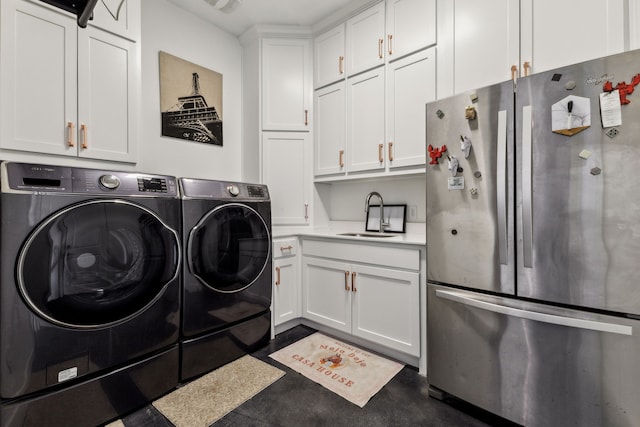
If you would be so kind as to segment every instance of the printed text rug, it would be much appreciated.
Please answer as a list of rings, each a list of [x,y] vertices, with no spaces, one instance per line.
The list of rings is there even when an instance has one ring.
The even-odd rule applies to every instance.
[[[271,354],[270,357],[294,370],[361,407],[391,379],[402,369],[404,365],[386,359],[319,333],[315,333]]]
[[[181,387],[165,396],[153,402],[153,406],[157,409],[177,427],[207,427],[251,398],[284,375],[283,371],[248,355],[246,355]]]

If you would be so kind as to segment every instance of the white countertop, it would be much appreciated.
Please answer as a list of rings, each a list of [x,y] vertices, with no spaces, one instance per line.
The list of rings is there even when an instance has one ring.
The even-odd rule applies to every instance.
[[[365,227],[362,222],[352,221],[332,221],[329,226],[323,227],[287,227],[273,226],[272,235],[274,239],[297,236],[308,237],[328,238],[340,240],[346,240],[362,242],[370,242],[394,244],[402,244],[422,246],[426,246],[426,223],[406,223],[406,233],[384,233],[385,236],[392,236],[390,237],[372,237],[350,236],[340,235],[343,233],[365,233],[368,235],[374,235],[378,232],[365,231]]]

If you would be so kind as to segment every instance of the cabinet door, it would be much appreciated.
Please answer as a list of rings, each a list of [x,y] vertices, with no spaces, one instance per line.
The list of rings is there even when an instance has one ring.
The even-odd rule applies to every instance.
[[[302,314],[306,318],[344,332],[351,333],[351,300],[350,265],[345,263],[308,257],[303,257],[302,267],[303,271],[303,293]]]
[[[351,76],[358,73],[375,67],[384,64],[385,58],[385,45],[384,41],[385,33],[385,4],[382,2],[348,20],[346,24],[346,65],[347,75]]]
[[[531,65],[530,73],[550,70],[559,67],[622,52],[625,47],[625,20],[628,14],[625,10],[624,2],[619,0],[575,0],[565,1],[543,0],[522,0],[521,5],[521,64],[526,61]]]
[[[345,56],[345,36],[344,23],[318,36],[314,41],[314,52],[315,58],[314,63],[315,75],[315,82],[314,87],[317,88],[330,84],[344,78],[345,74],[345,66],[344,62]]]
[[[419,284],[419,273],[374,267],[354,265],[353,270],[352,293],[354,298],[352,319],[353,323],[352,334],[415,356],[420,356]]]
[[[316,91],[314,107],[315,115],[315,152],[314,160],[315,164],[314,171],[316,176],[344,173],[346,169],[346,155],[345,151],[346,125],[345,106],[346,102],[345,95],[345,82],[343,81]]]
[[[78,152],[81,157],[127,162],[135,162],[136,158],[137,127],[138,77],[137,44],[96,28],[87,27],[79,41],[78,52],[78,68],[79,72],[78,93],[79,116],[78,121]]]
[[[67,14],[26,1],[4,1],[0,4],[1,32],[0,91],[1,95],[0,146],[4,148],[60,155],[77,155],[75,131],[77,116],[77,23]]]
[[[436,44],[436,0],[388,0],[386,13],[387,33],[386,47],[387,51],[387,59],[391,61],[432,45]]]
[[[387,151],[388,163],[390,168],[413,166],[420,166],[424,167],[426,159],[425,148],[426,134],[425,107],[426,103],[436,99],[436,68],[435,47],[404,58],[387,65],[387,111],[386,115],[387,127]]]
[[[511,66],[519,64],[519,3],[511,0],[486,0],[480,2],[476,0],[455,0],[453,7],[453,19],[455,23],[453,31],[454,92],[458,93],[511,79]]]
[[[97,2],[93,12],[93,20],[89,20],[89,26],[97,27],[133,41],[139,41],[140,37],[140,22],[141,5],[139,0],[104,0]]]
[[[273,261],[274,269],[273,277],[274,277],[273,299],[274,311],[274,324],[278,325],[287,321],[292,320],[300,316],[298,293],[299,285],[297,262],[297,257],[280,258]]]
[[[311,93],[310,66],[310,41],[303,39],[273,39],[262,39],[262,129],[279,131],[308,131],[310,126],[309,106]]]
[[[263,182],[268,185],[271,199],[272,221],[273,225],[303,225],[309,223],[310,181],[310,142],[308,133],[294,132],[263,132],[262,140],[263,148]]]
[[[351,172],[360,171],[371,171],[384,170],[385,165],[384,124],[384,67],[377,68],[347,80],[347,148],[348,165],[347,170]]]

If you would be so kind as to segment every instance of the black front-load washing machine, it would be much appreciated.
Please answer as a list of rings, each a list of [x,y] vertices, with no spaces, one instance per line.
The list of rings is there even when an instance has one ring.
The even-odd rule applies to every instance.
[[[95,426],[134,409],[167,392],[178,384],[181,239],[179,234],[181,217],[177,181],[174,177],[22,163],[2,162],[0,168],[0,426]]]
[[[263,185],[180,178],[183,213],[184,264],[183,273],[183,298],[181,351],[181,380],[189,379],[223,365],[246,353],[251,352],[263,346],[269,341],[271,330],[272,263],[271,258],[271,205],[267,187]]]

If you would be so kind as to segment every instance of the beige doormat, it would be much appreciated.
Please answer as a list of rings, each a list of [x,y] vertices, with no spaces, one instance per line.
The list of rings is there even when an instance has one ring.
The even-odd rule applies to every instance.
[[[246,355],[181,387],[169,394],[153,402],[153,406],[157,409],[177,427],[207,427],[227,414],[237,407],[257,394],[284,375],[283,371],[248,355]]]
[[[371,397],[375,394],[402,369],[403,365],[378,356],[320,333],[315,333],[269,355],[275,360],[287,366],[360,407],[364,407]]]

